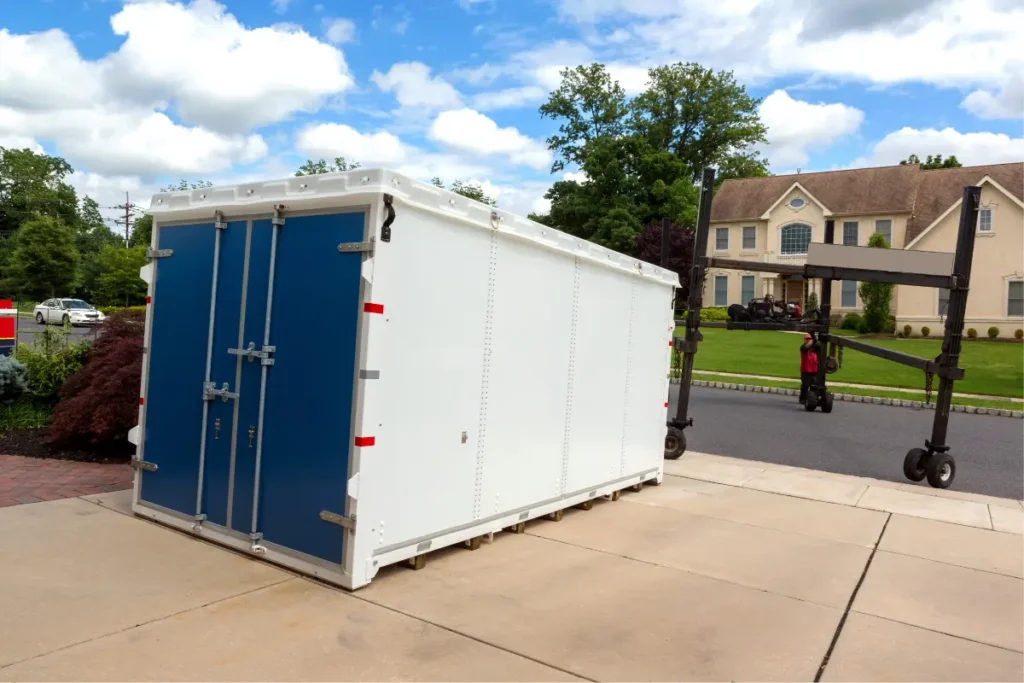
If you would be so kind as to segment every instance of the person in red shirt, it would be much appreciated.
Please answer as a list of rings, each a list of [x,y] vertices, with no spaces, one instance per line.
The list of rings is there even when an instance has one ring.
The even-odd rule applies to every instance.
[[[804,335],[804,342],[800,349],[800,363],[801,387],[799,401],[802,405],[805,402],[808,391],[814,382],[816,374],[818,370],[818,357],[815,346],[813,336],[809,333]]]

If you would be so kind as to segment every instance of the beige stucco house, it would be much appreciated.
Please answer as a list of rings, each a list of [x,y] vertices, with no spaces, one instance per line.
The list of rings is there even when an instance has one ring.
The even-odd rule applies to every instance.
[[[966,325],[984,336],[988,327],[999,327],[1000,336],[1013,336],[1015,329],[1024,328],[1024,163],[928,170],[912,165],[775,176],[725,181],[714,197],[707,255],[773,263],[805,264],[808,242],[824,240],[825,219],[835,220],[835,243],[865,246],[873,232],[882,232],[892,248],[953,252],[955,245],[962,189],[967,185],[981,185],[982,193]],[[815,291],[820,301],[821,281],[792,276],[710,269],[704,294],[704,306],[723,306],[770,294],[777,298],[804,304],[808,294]],[[909,323],[917,335],[923,325],[940,335],[948,291],[898,285],[894,293],[893,310],[899,328]],[[833,283],[832,313],[856,311],[862,307],[856,282]]]

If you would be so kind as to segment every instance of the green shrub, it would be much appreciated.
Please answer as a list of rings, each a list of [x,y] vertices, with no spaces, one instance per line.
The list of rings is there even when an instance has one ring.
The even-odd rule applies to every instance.
[[[30,399],[25,398],[8,405],[0,405],[0,434],[13,430],[38,429],[44,427],[49,423],[50,411],[48,407],[35,405]]]
[[[921,329],[921,336],[924,337],[928,337],[931,331],[929,327],[924,325]]]
[[[1014,333],[1014,335],[1015,339],[1019,340],[1024,339],[1024,329],[1016,329]]]
[[[968,328],[967,331],[967,335],[969,339],[976,339],[978,335],[977,330],[974,328]]]
[[[896,330],[896,320],[895,316],[890,315],[887,320],[883,330],[884,334],[895,334]]]
[[[831,313],[829,321],[830,326],[835,327],[840,327],[844,316],[840,313]]]
[[[903,327],[903,336],[908,338],[911,336],[912,332],[912,326],[906,323]]]
[[[988,328],[987,332],[989,339],[996,339],[999,335],[999,328],[994,326]]]
[[[24,364],[13,358],[5,356],[0,356],[0,404],[9,405],[20,399],[28,390],[28,381],[27,370]]]
[[[865,326],[864,318],[859,313],[848,313],[843,318],[841,324],[841,329],[857,331],[859,332],[863,330]]]
[[[818,297],[815,292],[810,292],[807,297],[805,302],[806,306],[806,311],[818,310],[819,306]]]
[[[708,322],[716,322],[727,321],[729,318],[726,307],[701,308],[701,321]]]
[[[97,307],[100,312],[107,316],[122,312],[140,312],[145,313],[146,309],[145,304],[140,306],[132,306],[128,307],[118,306],[105,306]]]
[[[39,334],[31,345],[21,343],[18,347],[17,359],[27,368],[29,393],[34,400],[42,404],[51,405],[57,403],[59,391],[66,379],[81,368],[90,349],[90,345],[86,343],[75,343],[69,340],[69,333],[65,330],[47,327]]]

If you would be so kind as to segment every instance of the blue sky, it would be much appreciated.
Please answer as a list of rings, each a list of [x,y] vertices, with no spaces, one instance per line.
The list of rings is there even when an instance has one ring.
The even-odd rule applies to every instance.
[[[762,103],[761,116],[769,127],[769,143],[763,149],[776,173],[892,164],[909,154],[955,154],[967,165],[1024,160],[1024,50],[1024,6],[1017,0],[715,0],[424,0],[418,1],[210,0],[24,0],[6,3],[0,19],[0,146],[28,146],[66,157],[76,169],[75,185],[105,204],[127,189],[144,203],[153,190],[175,178],[209,179],[218,183],[289,175],[307,157],[344,156],[418,176],[481,182],[506,208],[521,212],[544,209],[543,193],[553,180],[545,139],[558,125],[536,112],[564,66],[603,61],[631,94],[643,89],[647,67],[681,60],[732,71]]]

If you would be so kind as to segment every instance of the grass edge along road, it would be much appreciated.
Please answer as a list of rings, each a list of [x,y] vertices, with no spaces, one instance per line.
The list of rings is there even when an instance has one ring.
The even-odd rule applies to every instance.
[[[800,379],[791,379],[767,380],[701,372],[693,375],[693,380],[705,380],[711,382],[721,382],[729,384],[795,389],[799,389]],[[888,391],[845,386],[829,388],[833,393],[855,395],[870,397],[889,398],[925,402],[924,392]],[[979,399],[967,397],[953,397],[952,401],[953,405],[959,405],[1017,411],[1024,410],[1024,404],[995,400]],[[931,400],[934,405],[936,396],[934,391]],[[937,389],[937,382],[933,388]]]
[[[776,376],[784,380],[798,379],[800,335],[776,331],[735,331],[713,328],[701,329],[704,338],[695,357],[694,370]],[[958,364],[965,369],[965,378],[955,383],[955,392],[988,395],[997,401],[1000,396],[1024,398],[1024,344],[1013,342],[965,341]],[[841,369],[828,377],[837,382],[907,388],[924,392],[925,376],[921,370],[846,349]],[[869,343],[924,358],[934,358],[940,353],[941,339],[867,339]],[[731,378],[722,381],[755,384],[755,380]],[[677,327],[675,334],[683,337],[684,328]],[[842,393],[857,393],[851,388],[843,387]],[[934,379],[933,389],[938,389],[938,378]]]

